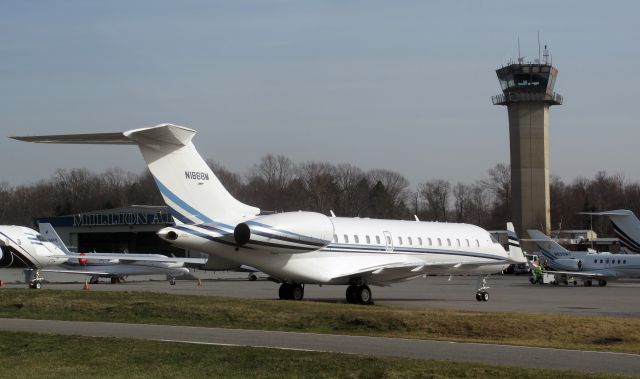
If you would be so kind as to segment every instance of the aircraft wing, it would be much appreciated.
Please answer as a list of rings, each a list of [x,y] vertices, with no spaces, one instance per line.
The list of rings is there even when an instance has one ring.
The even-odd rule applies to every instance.
[[[170,257],[162,256],[154,254],[115,254],[101,253],[79,254],[75,254],[70,254],[51,256],[55,258],[62,258],[85,259],[90,261],[95,260],[116,260],[123,263],[144,262],[154,262],[177,263],[200,265],[205,265],[207,261],[207,258],[192,258]]]
[[[615,275],[609,272],[605,272],[583,271],[559,271],[543,269],[543,273],[557,275],[563,275],[576,277],[589,278],[608,278],[615,277]]]
[[[430,270],[454,270],[459,269],[461,270],[478,267],[478,264],[466,264],[458,261],[454,262],[442,262],[430,264],[421,260],[417,261],[389,263],[382,265],[373,266],[333,277],[330,281],[339,281],[350,278],[366,278],[372,284],[384,286],[394,282],[406,281],[423,276]]]
[[[69,274],[73,274],[94,275],[111,275],[114,273],[112,272],[101,271],[87,270],[82,270],[58,269],[52,268],[50,269],[44,269],[39,271],[44,272],[60,273]]]

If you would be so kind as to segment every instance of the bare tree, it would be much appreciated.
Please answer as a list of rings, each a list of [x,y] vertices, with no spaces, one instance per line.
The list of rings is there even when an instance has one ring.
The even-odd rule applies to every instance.
[[[419,193],[425,203],[425,207],[427,216],[430,220],[443,221],[447,221],[448,212],[451,190],[451,186],[449,182],[444,180],[437,179],[435,180],[431,180],[424,183],[419,186]]]

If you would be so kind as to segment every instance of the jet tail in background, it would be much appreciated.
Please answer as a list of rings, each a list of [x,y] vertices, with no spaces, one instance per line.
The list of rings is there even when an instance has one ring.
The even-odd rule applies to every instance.
[[[527,232],[531,238],[531,241],[535,242],[543,255],[548,259],[553,261],[559,258],[564,258],[570,255],[571,252],[553,240],[545,234],[538,230],[527,230]]]
[[[67,247],[57,233],[53,227],[50,223],[39,223],[39,231],[42,236],[48,241],[55,245],[66,254],[71,254]]]
[[[514,227],[512,223],[508,221],[507,225],[508,245],[508,253],[511,261],[515,263],[526,263],[527,260],[523,252],[517,235]]]
[[[580,214],[601,216],[605,216],[609,217],[613,228],[623,248],[633,253],[640,253],[640,221],[631,210],[616,210],[600,212],[581,212]]]

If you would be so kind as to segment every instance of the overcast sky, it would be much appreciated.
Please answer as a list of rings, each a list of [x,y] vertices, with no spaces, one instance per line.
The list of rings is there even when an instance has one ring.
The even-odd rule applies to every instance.
[[[568,181],[603,170],[640,181],[638,162],[640,90],[640,2],[532,1],[238,1],[77,1],[0,1],[0,180],[16,186],[50,177],[57,168],[85,167],[97,172],[114,166],[138,173],[145,167],[138,150],[129,146],[36,145],[10,140],[5,136],[121,131],[169,122],[199,130],[194,142],[201,154],[242,175],[266,153],[283,154],[298,163],[311,160],[353,164],[363,168],[387,168],[404,174],[414,186],[428,179],[439,178],[468,183],[486,177],[487,168],[509,160],[507,108],[492,105],[491,96],[501,92],[494,70],[517,56],[517,36],[527,60],[538,57],[537,32],[549,47],[559,74],[555,89],[564,96],[564,105],[550,108],[550,171]]]

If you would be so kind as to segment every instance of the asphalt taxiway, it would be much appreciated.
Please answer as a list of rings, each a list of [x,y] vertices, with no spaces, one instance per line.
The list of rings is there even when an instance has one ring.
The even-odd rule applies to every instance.
[[[232,346],[247,346],[310,351],[358,354],[364,355],[475,362],[489,364],[536,368],[543,367],[550,369],[637,375],[640,371],[640,355],[633,354],[570,350],[470,343],[462,343],[394,338],[317,334],[251,330],[174,326],[114,323],[11,319],[0,319],[0,330],[11,331],[20,331],[101,337],[121,337],[172,342]]]
[[[380,306],[508,312],[530,312],[595,316],[630,317],[640,317],[640,306],[637,299],[640,294],[640,281],[636,280],[611,281],[604,287],[537,285],[529,284],[527,276],[495,275],[489,279],[491,299],[487,302],[477,302],[475,298],[477,278],[465,276],[453,277],[449,282],[448,277],[428,277],[393,285],[389,287],[372,287],[375,304]],[[219,296],[258,299],[276,299],[279,285],[268,280],[248,281],[245,273],[199,273],[195,275],[205,277],[200,287],[192,280],[179,280],[176,285],[172,286],[160,276],[137,279],[114,285],[108,283],[91,285],[90,291],[147,291],[194,295]],[[305,300],[338,303],[345,302],[345,294],[346,286],[328,286],[306,285],[305,290]],[[44,283],[43,288],[70,290],[82,290],[82,284],[77,276],[57,276],[47,274],[47,280],[74,280],[74,282],[56,283]],[[11,283],[4,286],[24,288],[24,283],[15,284]],[[3,274],[8,270],[0,270],[0,280]]]

